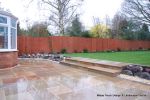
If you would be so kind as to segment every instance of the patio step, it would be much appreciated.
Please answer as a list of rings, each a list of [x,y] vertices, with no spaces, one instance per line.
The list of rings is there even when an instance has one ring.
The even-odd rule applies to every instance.
[[[99,72],[97,73],[104,74],[110,76],[118,76],[116,75],[120,74],[121,70],[116,69],[106,68],[101,66],[97,66],[84,63],[77,62],[67,61],[62,61],[61,64],[63,64],[74,67],[88,69],[86,70],[92,71]]]
[[[74,62],[88,65],[92,66],[96,66],[106,68],[120,70],[122,70],[123,66],[127,65],[128,64],[118,62],[108,61],[101,60],[101,61],[94,59],[84,58],[78,59],[80,58],[68,58],[64,61]]]

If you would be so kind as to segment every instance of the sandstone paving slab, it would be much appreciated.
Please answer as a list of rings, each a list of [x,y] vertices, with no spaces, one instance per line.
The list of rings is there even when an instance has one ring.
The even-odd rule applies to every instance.
[[[53,87],[48,88],[48,91],[53,94],[58,96],[58,95],[62,94],[71,93],[72,91],[73,90],[61,84],[60,85]]]
[[[19,72],[15,72],[15,76],[17,77],[22,76],[31,76],[36,75],[34,72],[30,71],[17,71]]]
[[[143,84],[115,77],[106,76],[101,74],[92,72],[82,69],[78,69],[66,66],[60,64],[47,61],[48,62],[44,61],[46,64],[39,66],[39,63],[33,62],[35,63],[29,64],[25,64],[28,62],[25,62],[23,66],[21,64],[16,67],[13,69],[6,70],[0,71],[0,76],[2,79],[0,78],[0,100],[112,100],[149,100],[150,96],[150,86],[148,85]],[[46,67],[43,66],[46,65]]]
[[[20,93],[12,95],[10,95],[6,96],[6,100],[35,100],[30,93],[26,92],[27,93]]]
[[[5,91],[1,89],[0,90],[0,97],[2,100],[6,100],[6,98]]]

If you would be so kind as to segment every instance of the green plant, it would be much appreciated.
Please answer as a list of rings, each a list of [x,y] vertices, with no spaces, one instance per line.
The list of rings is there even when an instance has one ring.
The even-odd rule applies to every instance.
[[[140,50],[143,50],[143,48],[141,47],[137,48]]]
[[[83,53],[88,53],[88,49],[83,49]]]
[[[74,53],[78,53],[78,51],[76,50],[74,50]]]
[[[122,50],[119,48],[117,48],[117,51],[120,52]]]
[[[107,53],[108,51],[108,53],[113,51],[111,50],[106,50]]]
[[[62,54],[67,53],[67,51],[64,47],[61,51]]]

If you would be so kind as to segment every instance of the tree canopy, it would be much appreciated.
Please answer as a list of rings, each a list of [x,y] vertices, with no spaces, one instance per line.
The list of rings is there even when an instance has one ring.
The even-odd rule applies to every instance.
[[[71,26],[69,26],[66,30],[67,34],[70,36],[81,36],[83,31],[83,27],[81,22],[80,21],[78,16],[76,14],[76,16],[72,22],[71,21]]]
[[[98,24],[94,26],[91,28],[91,33],[92,37],[106,38],[109,38],[109,33],[108,35],[109,32],[108,27],[106,25],[100,24]]]

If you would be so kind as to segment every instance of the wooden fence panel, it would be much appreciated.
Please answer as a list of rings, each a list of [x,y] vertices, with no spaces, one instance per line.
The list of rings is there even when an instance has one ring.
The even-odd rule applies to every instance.
[[[43,52],[42,53],[56,52],[60,52],[63,50],[61,49],[66,49],[68,53],[77,52],[81,52],[85,49],[86,49],[90,52],[102,51],[111,50],[119,50],[117,49],[124,50],[136,50],[140,48],[145,49],[146,49],[150,48],[150,41],[138,41],[128,40],[110,39],[92,38],[73,37],[58,36],[44,37],[34,37],[18,36],[18,45],[19,55],[26,54],[39,53]]]
[[[96,51],[103,51],[103,40],[101,39],[96,38]]]

